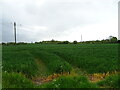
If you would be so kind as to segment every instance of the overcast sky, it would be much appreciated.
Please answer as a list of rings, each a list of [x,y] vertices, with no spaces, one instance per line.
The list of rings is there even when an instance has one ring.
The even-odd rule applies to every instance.
[[[29,42],[33,42],[38,41],[55,39],[56,40],[64,40],[75,41],[73,40],[81,41],[81,36],[82,34],[83,41],[92,40],[100,40],[108,38],[110,35],[118,37],[118,1],[120,0],[0,0],[0,5],[2,8],[2,17],[0,20],[0,22],[2,18],[2,24],[1,22],[0,25],[2,25],[2,38],[3,42],[9,42],[14,41],[13,22],[15,21],[17,24],[17,41],[22,42],[22,41]]]

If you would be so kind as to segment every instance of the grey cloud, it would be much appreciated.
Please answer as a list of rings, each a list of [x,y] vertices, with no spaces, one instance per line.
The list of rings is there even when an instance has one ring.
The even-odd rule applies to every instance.
[[[20,27],[25,27],[26,25],[33,26],[44,26],[48,28],[47,31],[41,31],[36,33],[35,30],[31,29],[28,30],[30,31],[21,30],[21,33],[19,30],[18,36],[18,40],[21,41],[35,41],[47,39],[56,37],[57,38],[62,37],[62,35],[67,35],[63,32],[69,32],[69,29],[79,27],[84,27],[88,25],[102,22],[106,21],[110,19],[110,17],[115,17],[116,15],[115,7],[111,6],[112,4],[115,0],[43,0],[46,1],[37,6],[36,3],[37,0],[13,0],[13,2],[6,3],[3,1],[0,5],[2,5],[4,7],[3,18],[4,23],[16,21],[18,25],[21,24],[23,25]],[[3,41],[11,41],[14,39],[12,38],[11,38],[13,33],[12,28],[10,28],[6,26],[6,27],[3,28]],[[33,31],[34,33],[30,32]],[[4,0],[7,1],[9,0]],[[8,34],[7,32],[8,30]]]

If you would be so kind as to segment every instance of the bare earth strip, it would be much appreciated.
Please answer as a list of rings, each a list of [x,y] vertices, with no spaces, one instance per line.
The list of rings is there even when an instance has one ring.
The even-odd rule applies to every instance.
[[[89,81],[95,83],[102,80],[108,76],[120,73],[120,72],[115,72],[117,71],[112,72],[102,73],[86,74],[85,73],[79,74],[77,72],[82,72],[80,71],[79,70],[80,69],[76,69],[79,71],[76,72],[74,69],[72,70],[70,74],[67,72],[66,72],[59,74],[54,73],[53,75],[50,75],[46,77],[45,74],[47,72],[47,68],[43,62],[41,61],[43,60],[36,59],[35,62],[37,63],[39,70],[40,77],[36,77],[32,79],[33,83],[36,83],[34,84],[38,85],[49,82],[53,81],[55,79],[60,77],[61,76],[74,76],[83,75],[83,74],[88,77]]]

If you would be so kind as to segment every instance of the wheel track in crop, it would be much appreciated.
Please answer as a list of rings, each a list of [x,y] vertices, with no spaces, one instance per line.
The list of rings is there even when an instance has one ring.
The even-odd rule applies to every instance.
[[[93,83],[97,83],[99,81],[103,80],[107,77],[111,75],[117,74],[120,73],[120,72],[116,72],[116,71],[113,72],[101,73],[88,74],[82,73],[84,74],[79,74],[74,71],[74,68],[73,71],[71,71],[70,75],[68,72],[60,73],[62,74],[57,74],[55,73],[46,77],[45,76],[41,77],[32,78],[34,79],[32,80],[34,84],[35,83],[37,85],[39,85],[53,81],[53,80],[58,78],[62,76],[79,76],[82,75],[80,76],[85,75],[88,79],[89,81]]]
[[[41,76],[45,75],[48,70],[45,64],[42,60],[38,59],[35,59],[35,61],[38,67],[38,74]]]
[[[33,83],[35,83],[37,85],[41,85],[41,84],[50,82],[54,80],[55,79],[59,78],[61,76],[75,76],[84,75],[89,78],[88,79],[88,80],[93,83],[95,83],[99,81],[103,80],[108,76],[120,73],[120,72],[115,72],[117,71],[112,72],[102,73],[97,73],[91,74],[85,73],[78,68],[73,68],[73,69],[70,74],[67,72],[66,72],[59,74],[54,73],[54,74],[47,76],[45,76],[46,72],[47,72],[47,68],[43,61],[39,59],[35,59],[35,61],[38,67],[38,71],[40,76],[38,77],[36,77],[32,79]],[[80,72],[81,72],[81,74],[77,73]],[[42,72],[43,75],[41,75]]]

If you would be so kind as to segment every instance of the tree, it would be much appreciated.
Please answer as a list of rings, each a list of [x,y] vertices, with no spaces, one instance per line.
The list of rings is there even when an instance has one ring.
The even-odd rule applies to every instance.
[[[63,41],[63,44],[69,44],[69,41]]]
[[[54,38],[53,40],[52,38],[51,42],[55,42]]]
[[[73,40],[73,44],[77,44],[77,43],[76,39],[74,42]]]
[[[117,37],[109,36],[109,39],[111,43],[116,43],[117,41]]]

